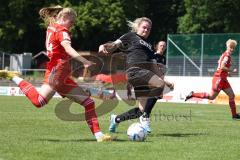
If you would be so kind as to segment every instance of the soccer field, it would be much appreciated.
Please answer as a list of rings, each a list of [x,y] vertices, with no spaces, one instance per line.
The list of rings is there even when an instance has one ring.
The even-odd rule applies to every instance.
[[[78,121],[74,122],[61,120],[56,116],[55,111],[56,105],[63,99],[53,99],[48,105],[41,109],[37,109],[24,97],[14,97],[0,96],[0,160],[65,160],[83,160],[120,159],[124,160],[128,159],[149,160],[155,159],[170,160],[201,160],[205,159],[210,160],[225,160],[229,159],[234,160],[238,160],[240,156],[239,148],[240,142],[240,121],[235,121],[231,119],[229,107],[225,105],[209,105],[189,104],[157,103],[153,111],[151,124],[152,132],[145,142],[133,142],[129,141],[126,133],[128,126],[135,121],[127,121],[118,126],[117,141],[109,142],[97,143],[91,134],[89,129],[84,121]],[[99,117],[101,127],[104,132],[108,132],[109,118],[110,113]],[[131,108],[122,102],[112,112],[117,113],[121,113]],[[76,113],[82,113],[83,109],[74,103],[71,107],[71,112]]]

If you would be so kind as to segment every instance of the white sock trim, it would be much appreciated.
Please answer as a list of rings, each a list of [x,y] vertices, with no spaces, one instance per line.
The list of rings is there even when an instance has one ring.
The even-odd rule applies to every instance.
[[[20,83],[23,79],[19,77],[15,76],[13,76],[12,81],[16,83],[18,86]]]
[[[101,138],[104,134],[100,131],[95,133],[94,134],[94,135],[96,138],[97,139]]]

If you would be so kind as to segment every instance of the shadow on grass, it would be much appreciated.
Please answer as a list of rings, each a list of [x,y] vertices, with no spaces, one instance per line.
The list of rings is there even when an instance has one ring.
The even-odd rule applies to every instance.
[[[37,141],[45,141],[55,143],[64,143],[68,142],[66,143],[71,142],[96,142],[96,140],[94,139],[52,139],[48,138],[50,139],[37,139]],[[129,140],[118,139],[115,139],[111,142],[125,142]]]
[[[72,142],[93,142],[97,140],[93,139],[53,139],[48,138],[44,139],[36,139],[39,141],[44,141],[56,143]]]
[[[152,137],[163,137],[161,136],[170,137],[187,137],[198,136],[209,135],[206,133],[167,133],[159,134],[161,133],[157,134],[151,134],[147,136]]]

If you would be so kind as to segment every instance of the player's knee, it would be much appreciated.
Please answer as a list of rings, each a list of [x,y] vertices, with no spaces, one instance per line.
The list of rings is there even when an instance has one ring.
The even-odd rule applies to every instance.
[[[87,109],[95,108],[95,103],[92,99],[88,97],[89,98],[87,98],[83,101],[79,103],[83,106]]]
[[[155,87],[157,88],[152,88],[148,96],[151,97],[156,97],[157,95],[157,97],[163,94],[163,92],[164,88],[162,87]]]

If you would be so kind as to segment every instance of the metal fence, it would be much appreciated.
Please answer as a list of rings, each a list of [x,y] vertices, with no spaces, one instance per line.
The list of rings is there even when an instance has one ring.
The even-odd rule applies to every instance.
[[[226,50],[225,42],[229,39],[235,39],[238,43],[237,47],[232,56],[233,62],[233,66],[238,69],[238,73],[233,74],[232,76],[240,76],[240,61],[239,57],[240,51],[240,44],[239,46],[240,38],[240,34],[238,33],[236,34],[180,34],[176,35],[172,34],[168,35],[167,44],[168,44],[167,51],[167,55],[168,75],[181,76],[212,76],[217,67],[218,63],[217,62],[222,53]]]
[[[10,55],[11,54],[0,51],[0,67],[1,69],[5,69],[5,67],[9,67],[10,65]]]

